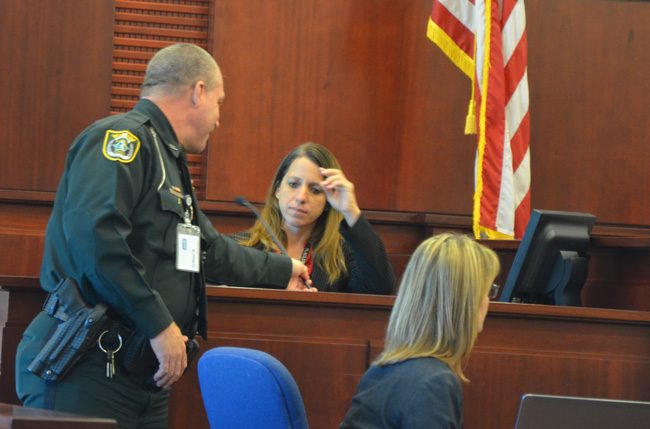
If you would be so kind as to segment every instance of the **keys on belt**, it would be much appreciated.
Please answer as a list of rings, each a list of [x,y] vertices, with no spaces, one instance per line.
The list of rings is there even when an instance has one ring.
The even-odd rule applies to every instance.
[[[98,346],[100,350],[106,354],[106,378],[113,378],[116,372],[115,367],[115,354],[122,348],[123,342],[121,335],[117,334],[117,341],[108,342],[108,337],[104,337],[111,331],[105,330],[100,336],[98,340]]]

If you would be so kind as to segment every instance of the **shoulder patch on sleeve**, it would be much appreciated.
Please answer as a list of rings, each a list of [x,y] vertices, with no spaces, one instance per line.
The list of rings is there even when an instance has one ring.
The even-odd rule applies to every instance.
[[[112,161],[117,161],[123,163],[130,163],[135,159],[140,148],[141,143],[138,137],[137,137],[128,130],[107,130],[105,134],[102,150],[103,155],[108,159]]]

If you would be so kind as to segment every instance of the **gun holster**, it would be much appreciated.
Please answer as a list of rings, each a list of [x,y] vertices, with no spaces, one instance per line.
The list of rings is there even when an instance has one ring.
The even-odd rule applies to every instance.
[[[102,332],[108,329],[112,322],[107,313],[107,306],[101,303],[94,306],[88,305],[81,295],[79,287],[73,279],[68,278],[61,281],[47,298],[43,309],[52,317],[60,321],[54,333],[28,367],[28,370],[44,380],[55,381],[63,379],[68,372],[77,362],[86,351],[95,345]]]

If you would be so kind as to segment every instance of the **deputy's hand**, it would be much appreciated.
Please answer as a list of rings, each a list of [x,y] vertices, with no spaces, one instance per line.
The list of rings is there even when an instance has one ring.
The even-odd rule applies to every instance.
[[[311,287],[312,282],[309,276],[307,267],[302,263],[295,259],[291,259],[292,263],[292,276],[288,283],[287,290],[297,291],[301,291],[316,292],[317,288]]]
[[[159,363],[159,367],[153,378],[158,387],[169,387],[181,377],[187,365],[186,344],[188,337],[183,335],[177,325],[173,322],[169,326],[155,337],[150,339],[150,343]]]
[[[320,172],[325,178],[320,184],[324,190],[329,204],[335,209],[342,213],[347,223],[350,227],[354,225],[360,216],[361,211],[357,203],[354,186],[345,176],[341,170],[337,169],[330,169],[320,168]]]

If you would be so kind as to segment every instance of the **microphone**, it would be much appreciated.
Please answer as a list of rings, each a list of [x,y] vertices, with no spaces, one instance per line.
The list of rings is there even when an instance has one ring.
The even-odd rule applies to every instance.
[[[289,257],[288,253],[286,249],[282,244],[278,238],[273,232],[267,222],[263,219],[259,210],[244,197],[242,196],[237,196],[234,201],[238,204],[242,206],[246,207],[254,213],[256,217],[263,226],[275,244],[283,255]]]

